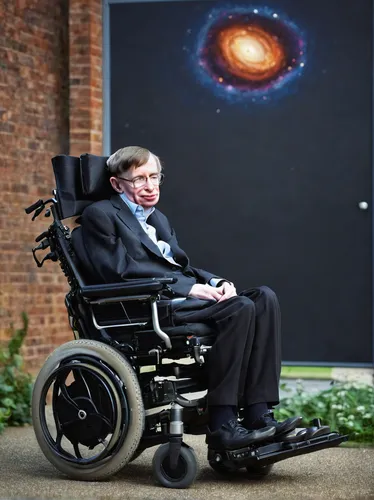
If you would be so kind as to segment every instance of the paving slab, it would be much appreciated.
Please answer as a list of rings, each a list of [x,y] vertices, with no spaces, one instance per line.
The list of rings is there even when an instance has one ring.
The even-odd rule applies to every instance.
[[[105,482],[88,482],[74,481],[65,477],[50,464],[39,449],[31,426],[22,428],[8,428],[0,437],[0,499],[49,499],[64,498],[72,500],[77,499],[141,499],[184,500],[231,499],[240,500],[299,499],[374,499],[374,448],[349,448],[341,447],[324,450],[286,460],[275,465],[273,471],[265,478],[257,481],[248,479],[245,470],[238,471],[228,478],[220,479],[210,467],[206,459],[206,447],[203,436],[185,436],[185,441],[195,449],[199,463],[199,472],[196,482],[188,490],[174,490],[155,485],[153,480],[151,463],[155,448],[148,449],[137,459]]]

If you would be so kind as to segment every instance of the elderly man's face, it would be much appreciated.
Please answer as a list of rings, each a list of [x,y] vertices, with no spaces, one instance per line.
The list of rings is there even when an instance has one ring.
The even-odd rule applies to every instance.
[[[119,192],[123,192],[129,199],[131,201],[145,208],[150,208],[155,205],[156,205],[159,200],[160,191],[158,182],[160,173],[158,166],[154,157],[151,154],[149,160],[143,165],[137,168],[132,167],[119,177],[111,178],[112,186]]]

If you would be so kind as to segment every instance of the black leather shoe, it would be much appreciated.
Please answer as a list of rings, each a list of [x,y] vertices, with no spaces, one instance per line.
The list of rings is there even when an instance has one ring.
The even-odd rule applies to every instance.
[[[206,436],[206,443],[211,448],[216,450],[241,448],[257,442],[268,440],[270,438],[275,435],[275,427],[269,427],[267,426],[257,430],[246,430],[236,419],[232,419],[221,426],[221,428],[213,432],[209,432]]]
[[[275,427],[275,436],[286,434],[298,427],[302,420],[302,417],[292,417],[285,420],[286,421],[279,422],[275,419],[272,411],[269,411],[249,425],[244,424],[248,430],[252,430],[265,428],[269,426]]]

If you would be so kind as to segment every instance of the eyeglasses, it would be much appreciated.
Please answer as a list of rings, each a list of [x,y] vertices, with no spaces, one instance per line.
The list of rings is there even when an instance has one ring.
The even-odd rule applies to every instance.
[[[154,186],[158,186],[162,184],[164,179],[164,174],[160,172],[156,174],[152,174],[148,177],[143,176],[139,176],[132,179],[128,179],[121,177],[117,176],[117,178],[131,183],[135,189],[143,187],[148,184],[149,179]]]

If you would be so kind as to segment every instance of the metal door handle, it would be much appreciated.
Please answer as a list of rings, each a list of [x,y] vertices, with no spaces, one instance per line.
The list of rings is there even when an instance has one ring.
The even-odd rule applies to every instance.
[[[358,204],[359,209],[363,211],[369,210],[368,209],[368,203],[365,201],[360,201]]]

